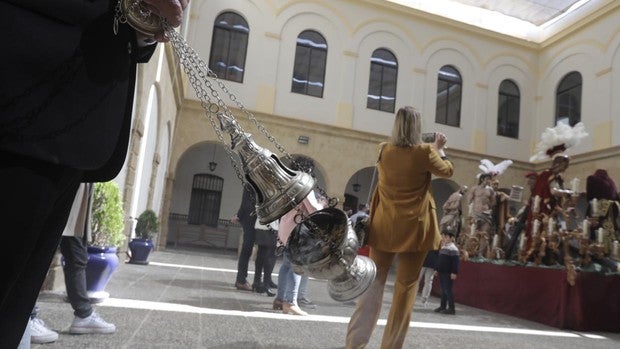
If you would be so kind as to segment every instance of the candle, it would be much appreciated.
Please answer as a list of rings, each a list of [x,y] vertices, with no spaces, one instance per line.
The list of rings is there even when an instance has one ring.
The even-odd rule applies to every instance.
[[[537,213],[539,212],[540,200],[541,199],[540,196],[536,195],[534,198],[533,207],[533,213]]]
[[[597,240],[598,244],[603,244],[604,238],[604,230],[601,226],[601,228],[598,228],[597,233]]]
[[[582,224],[582,237],[588,239],[589,239],[589,233],[590,235],[589,228],[589,221],[586,219],[585,218]]]
[[[497,234],[495,234],[492,241],[492,245],[493,249],[496,249],[498,247],[499,237]]]
[[[620,244],[618,241],[614,241],[613,243],[612,252],[612,258],[613,256],[616,260],[620,259]]]
[[[523,233],[520,237],[519,248],[519,250],[523,250],[525,248],[525,244],[527,239]]]
[[[549,216],[548,225],[548,234],[551,235],[553,233],[555,225],[554,219],[550,217]]]
[[[593,198],[591,202],[591,213],[593,217],[597,217],[598,215],[598,202],[596,198]]]
[[[579,184],[580,180],[577,178],[573,178],[571,181],[572,188],[573,194],[573,195],[577,195],[578,194]]]
[[[476,226],[475,223],[472,223],[470,229],[470,234],[473,236],[474,235],[476,230]]]
[[[535,219],[533,225],[532,237],[533,236],[537,236],[538,234],[539,229],[540,225],[540,221],[537,219]]]

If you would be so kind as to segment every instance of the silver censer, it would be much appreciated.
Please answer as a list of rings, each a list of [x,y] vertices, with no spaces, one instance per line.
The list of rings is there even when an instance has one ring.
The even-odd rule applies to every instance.
[[[241,159],[245,179],[255,191],[257,214],[261,224],[267,224],[278,219],[301,203],[314,187],[315,181],[311,175],[302,171],[294,171],[284,165],[276,155],[256,144],[249,133],[245,133],[206,78],[215,76],[204,63],[176,32],[157,16],[153,14],[138,0],[119,0],[115,25],[126,23],[143,34],[153,36],[156,32],[165,31],[180,60],[181,64],[190,77],[190,81],[203,105],[218,137],[223,142],[222,131],[227,132],[231,138],[231,149],[235,150]],[[294,272],[322,279],[328,279],[328,293],[335,301],[348,301],[356,298],[366,291],[376,276],[376,266],[370,258],[356,255],[359,245],[358,239],[345,213],[341,210],[329,207],[311,214],[295,227],[288,241],[287,256],[292,263]],[[214,122],[212,114],[218,115],[219,127]],[[209,95],[217,97],[217,103],[211,102]]]
[[[306,172],[292,170],[284,165],[277,156],[268,150],[257,145],[252,138],[251,134],[243,132],[238,125],[237,121],[221,113],[218,116],[222,129],[231,135],[232,147],[240,157],[247,182],[251,185],[255,192],[256,204],[258,218],[261,224],[267,224],[278,219],[301,203],[310,192],[315,184],[314,178]]]
[[[327,285],[329,294],[332,299],[343,302],[353,300],[366,291],[376,276],[376,266],[370,258],[358,255],[357,251],[359,247],[358,239],[345,212],[335,208],[326,208],[311,214],[294,229],[288,241],[287,257],[291,262],[295,273],[329,280]]]

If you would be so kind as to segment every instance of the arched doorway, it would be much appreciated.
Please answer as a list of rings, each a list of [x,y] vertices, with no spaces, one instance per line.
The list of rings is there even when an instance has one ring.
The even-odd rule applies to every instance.
[[[432,194],[435,200],[436,205],[436,209],[438,221],[443,217],[443,211],[442,207],[452,193],[458,191],[461,186],[457,183],[449,179],[441,178],[436,178],[431,181],[431,186]]]

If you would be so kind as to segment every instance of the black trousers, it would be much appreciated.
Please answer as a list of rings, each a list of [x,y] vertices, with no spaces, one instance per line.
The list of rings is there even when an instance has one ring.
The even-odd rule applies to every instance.
[[[272,274],[275,264],[276,259],[275,252],[277,241],[276,231],[264,231],[256,230],[256,242],[258,246],[255,264],[254,284],[257,285],[263,282],[267,283],[272,282]],[[261,233],[268,238],[262,239],[257,238]]]
[[[57,248],[81,179],[81,171],[19,156],[10,153],[0,152],[0,191],[3,202],[0,211],[0,221],[2,225],[0,236],[0,246],[5,247],[0,256],[0,342],[2,347],[15,348],[19,343]]]
[[[441,296],[440,307],[444,309],[448,308],[454,310],[455,308],[454,298],[453,291],[453,281],[451,278],[451,273],[439,272],[440,283],[441,291]]]
[[[88,260],[87,244],[81,237],[67,236],[62,236],[60,244],[60,251],[64,258],[64,267],[63,265],[64,278],[68,299],[74,311],[74,315],[81,318],[85,318],[91,315],[93,310],[88,297],[86,281],[86,267]]]
[[[247,280],[249,260],[251,256],[253,247],[255,243],[256,234],[253,220],[250,224],[242,222],[243,234],[243,239],[242,246],[238,261],[238,270],[236,278],[236,283],[245,284]]]

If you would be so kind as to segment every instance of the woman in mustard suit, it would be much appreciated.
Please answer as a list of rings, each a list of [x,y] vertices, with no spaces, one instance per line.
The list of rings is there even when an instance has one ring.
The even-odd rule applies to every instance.
[[[385,283],[394,257],[398,255],[398,263],[392,303],[383,336],[381,348],[392,349],[402,347],[408,329],[417,288],[418,277],[427,252],[439,248],[440,242],[435,202],[431,193],[431,175],[447,178],[453,176],[453,164],[445,157],[444,148],[447,139],[443,133],[436,133],[434,144],[426,144],[421,142],[421,115],[412,107],[407,106],[398,110],[395,118],[391,141],[381,145],[377,165],[378,183],[371,200],[368,244],[371,248],[370,257],[377,265],[377,275],[370,287],[360,298],[349,323],[346,339],[346,348],[363,348],[368,342],[380,314]]]

